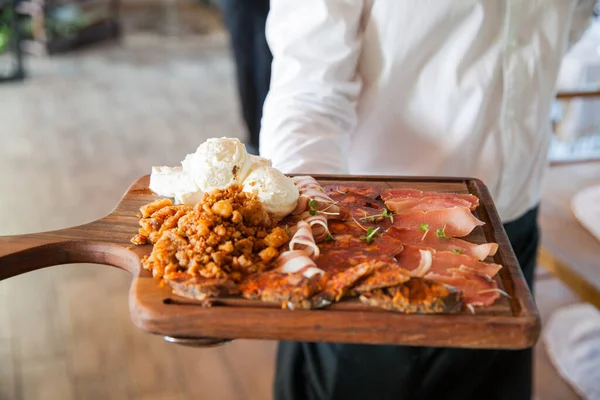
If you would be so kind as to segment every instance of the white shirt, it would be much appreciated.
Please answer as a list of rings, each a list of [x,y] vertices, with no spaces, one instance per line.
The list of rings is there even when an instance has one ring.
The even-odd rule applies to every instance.
[[[274,166],[288,173],[342,173],[372,175],[413,175],[473,177],[481,179],[489,188],[502,219],[506,222],[517,218],[539,202],[541,180],[545,167],[551,131],[549,114],[561,60],[570,44],[579,38],[591,21],[595,0],[272,0],[267,24],[267,39],[273,54],[271,89],[265,102],[260,143],[261,155],[272,159]]]

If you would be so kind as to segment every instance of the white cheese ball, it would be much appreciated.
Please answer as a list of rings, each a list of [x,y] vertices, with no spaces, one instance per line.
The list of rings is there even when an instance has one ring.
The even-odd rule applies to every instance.
[[[241,184],[249,173],[252,163],[243,143],[235,138],[211,138],[199,146],[195,154],[185,159],[183,164],[185,169],[189,169],[192,177],[195,183],[202,192],[209,192],[215,189],[223,189],[235,184]]]
[[[274,218],[280,219],[291,213],[296,207],[299,196],[299,192],[292,179],[284,175],[281,171],[269,166],[263,166],[253,170],[248,176],[243,183],[243,191],[256,194],[264,209]]]

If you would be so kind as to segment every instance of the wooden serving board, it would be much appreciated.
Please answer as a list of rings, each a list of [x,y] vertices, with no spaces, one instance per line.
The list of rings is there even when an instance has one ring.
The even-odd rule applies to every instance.
[[[95,263],[113,266],[129,271],[133,277],[129,299],[130,314],[134,325],[147,332],[177,338],[203,337],[229,339],[237,338],[431,346],[516,349],[532,347],[538,339],[540,331],[540,319],[532,297],[487,189],[481,181],[475,179],[449,178],[358,176],[314,176],[322,184],[346,182],[366,182],[388,188],[411,188],[441,192],[472,193],[480,199],[480,205],[474,214],[486,224],[476,229],[466,240],[478,243],[490,241],[499,243],[499,250],[492,260],[504,266],[496,277],[500,288],[509,294],[511,298],[501,297],[492,307],[476,308],[476,314],[467,312],[444,315],[409,315],[371,307],[354,300],[346,300],[324,309],[314,310],[283,310],[277,305],[234,297],[216,299],[211,307],[202,307],[199,302],[174,295],[168,287],[159,287],[149,272],[141,268],[141,258],[151,252],[151,246],[134,246],[129,241],[139,229],[137,213],[140,207],[157,198],[148,188],[149,175],[137,180],[128,190],[114,211],[100,220],[84,225],[56,231],[15,236],[0,236],[0,280],[50,266],[72,263]]]

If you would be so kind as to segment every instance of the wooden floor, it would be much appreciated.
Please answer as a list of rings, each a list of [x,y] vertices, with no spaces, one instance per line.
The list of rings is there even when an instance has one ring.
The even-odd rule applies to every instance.
[[[175,165],[209,136],[243,136],[232,79],[233,71],[224,36],[172,39],[138,35],[130,37],[120,47],[103,47],[49,60],[30,60],[31,78],[22,84],[0,86],[0,235],[56,229],[93,220],[109,212],[132,180],[149,172],[150,165]],[[210,350],[179,347],[137,330],[129,320],[127,304],[128,274],[105,266],[71,265],[52,268],[0,282],[0,399],[244,399],[269,399],[274,368],[274,342],[239,341]],[[557,376],[540,347],[536,359],[536,399],[570,399],[577,398]],[[547,277],[538,282],[537,293],[540,308],[546,316],[559,305],[577,301],[558,281]]]

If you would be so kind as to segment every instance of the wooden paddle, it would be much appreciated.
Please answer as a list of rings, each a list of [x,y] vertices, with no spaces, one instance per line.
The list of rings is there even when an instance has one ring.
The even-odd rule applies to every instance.
[[[501,298],[492,306],[479,309],[474,316],[468,311],[450,315],[408,315],[370,307],[353,299],[343,301],[321,310],[281,310],[278,305],[234,297],[215,298],[210,308],[196,301],[174,295],[168,287],[161,287],[141,265],[141,259],[151,251],[151,246],[134,246],[130,241],[139,228],[138,208],[158,198],[148,189],[149,175],[133,183],[112,212],[100,220],[79,226],[55,231],[13,236],[0,236],[0,280],[54,265],[74,263],[92,263],[112,266],[129,271],[133,277],[129,298],[130,315],[134,324],[144,331],[165,336],[170,341],[183,344],[210,346],[238,338],[390,344],[484,348],[523,348],[533,346],[539,337],[540,325],[539,315],[487,189],[479,180],[458,178],[327,176],[315,176],[321,183],[366,182],[384,187],[411,188],[444,192],[471,193],[480,198],[480,206],[475,213],[486,225],[479,227],[469,236],[469,240],[480,242],[493,241],[500,245],[493,261],[504,266],[496,278],[499,287],[509,294],[510,298]]]

